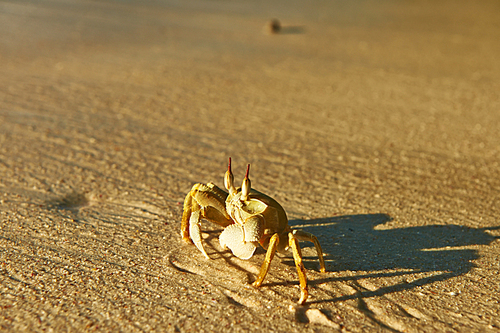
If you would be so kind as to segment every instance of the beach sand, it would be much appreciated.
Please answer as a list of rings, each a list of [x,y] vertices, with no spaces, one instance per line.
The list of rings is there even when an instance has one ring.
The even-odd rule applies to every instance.
[[[195,1],[191,2],[163,1],[85,1],[51,0],[0,2],[0,329],[6,331],[300,332],[376,332],[500,332],[500,201],[500,60],[500,7],[496,1],[455,1],[425,2],[403,1]],[[212,260],[207,260],[194,246],[181,242],[180,227],[183,199],[194,183],[212,181],[221,186],[230,156],[238,184],[250,162],[252,186],[276,199],[286,209],[290,225],[317,235],[325,253],[327,273],[321,273],[313,244],[301,243],[309,284],[309,302],[298,307],[298,278],[291,255],[276,257],[261,289],[251,287],[266,253],[262,248],[248,261],[238,259],[218,244],[219,226],[203,222],[204,245]],[[278,19],[282,27],[276,34],[269,30],[271,19]]]

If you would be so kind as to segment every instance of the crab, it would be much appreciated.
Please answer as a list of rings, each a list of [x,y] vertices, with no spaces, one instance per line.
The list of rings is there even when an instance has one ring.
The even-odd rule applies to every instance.
[[[303,305],[308,297],[307,278],[298,241],[309,241],[313,243],[316,249],[320,265],[320,272],[325,272],[325,266],[322,249],[316,236],[301,230],[293,229],[288,225],[288,219],[284,209],[277,201],[263,193],[252,189],[249,177],[250,164],[248,164],[245,177],[240,188],[234,187],[234,178],[231,168],[231,158],[229,158],[228,169],[225,174],[224,181],[226,192],[211,182],[204,184],[195,184],[187,195],[184,202],[181,229],[181,235],[183,240],[188,243],[193,243],[206,258],[211,259],[203,247],[201,232],[201,220],[204,219],[220,225],[224,228],[219,237],[220,245],[224,248],[229,248],[236,257],[246,260],[251,258],[259,244],[267,251],[259,274],[252,285],[257,288],[261,286],[267,274],[276,251],[282,253],[291,249],[299,277],[301,294],[298,303]]]

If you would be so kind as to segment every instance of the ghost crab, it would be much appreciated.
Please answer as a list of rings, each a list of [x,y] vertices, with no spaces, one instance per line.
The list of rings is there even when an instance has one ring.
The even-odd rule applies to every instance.
[[[245,177],[240,188],[234,187],[234,178],[231,168],[231,158],[229,158],[228,169],[225,174],[224,183],[228,193],[210,182],[206,185],[201,183],[195,184],[185,198],[181,229],[181,235],[183,240],[189,243],[193,243],[206,258],[210,259],[203,246],[200,227],[202,218],[217,224],[225,228],[218,238],[223,248],[229,248],[235,256],[241,259],[248,259],[252,257],[258,244],[267,250],[266,255],[258,276],[252,286],[260,287],[267,274],[272,260],[276,251],[283,252],[291,248],[300,281],[301,296],[298,303],[303,304],[308,296],[307,279],[298,240],[314,242],[320,264],[320,271],[325,273],[325,265],[322,250],[318,240],[314,235],[300,230],[292,230],[288,224],[287,216],[281,205],[270,197],[251,188],[248,163]]]

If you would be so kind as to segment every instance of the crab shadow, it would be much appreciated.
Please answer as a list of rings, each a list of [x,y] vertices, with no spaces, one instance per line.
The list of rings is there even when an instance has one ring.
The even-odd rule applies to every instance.
[[[323,248],[328,272],[359,271],[360,274],[338,277],[312,280],[308,283],[312,285],[335,281],[354,281],[362,278],[395,276],[426,272],[433,273],[430,277],[416,279],[412,283],[405,282],[371,291],[364,291],[357,295],[344,296],[319,302],[335,301],[380,295],[444,280],[467,273],[474,267],[473,261],[479,258],[478,250],[463,247],[478,245],[487,245],[499,238],[489,234],[488,230],[499,229],[500,227],[486,228],[472,228],[454,224],[396,228],[387,228],[383,225],[392,220],[390,216],[383,214],[364,214],[360,215],[349,215],[307,220],[289,220],[290,227],[316,234]],[[317,269],[317,258],[311,255],[304,257],[306,268]],[[293,260],[287,259],[281,261],[289,265],[293,265]],[[303,242],[300,247],[307,248],[313,245]]]

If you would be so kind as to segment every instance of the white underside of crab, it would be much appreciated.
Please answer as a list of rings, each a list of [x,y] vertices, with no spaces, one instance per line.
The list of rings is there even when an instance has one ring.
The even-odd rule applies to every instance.
[[[238,209],[228,209],[231,216],[236,222],[236,223],[225,228],[219,237],[220,245],[224,248],[229,248],[235,256],[241,259],[247,259],[251,258],[263,233],[263,228],[262,228],[264,217],[260,214],[256,214],[252,215],[246,208],[249,206],[238,204]],[[228,203],[228,208],[235,205],[231,203]]]
[[[219,237],[220,246],[224,248],[229,248],[234,255],[239,258],[244,260],[248,259],[252,257],[257,247],[258,242],[245,241],[245,237],[244,228],[236,223],[225,228]]]

